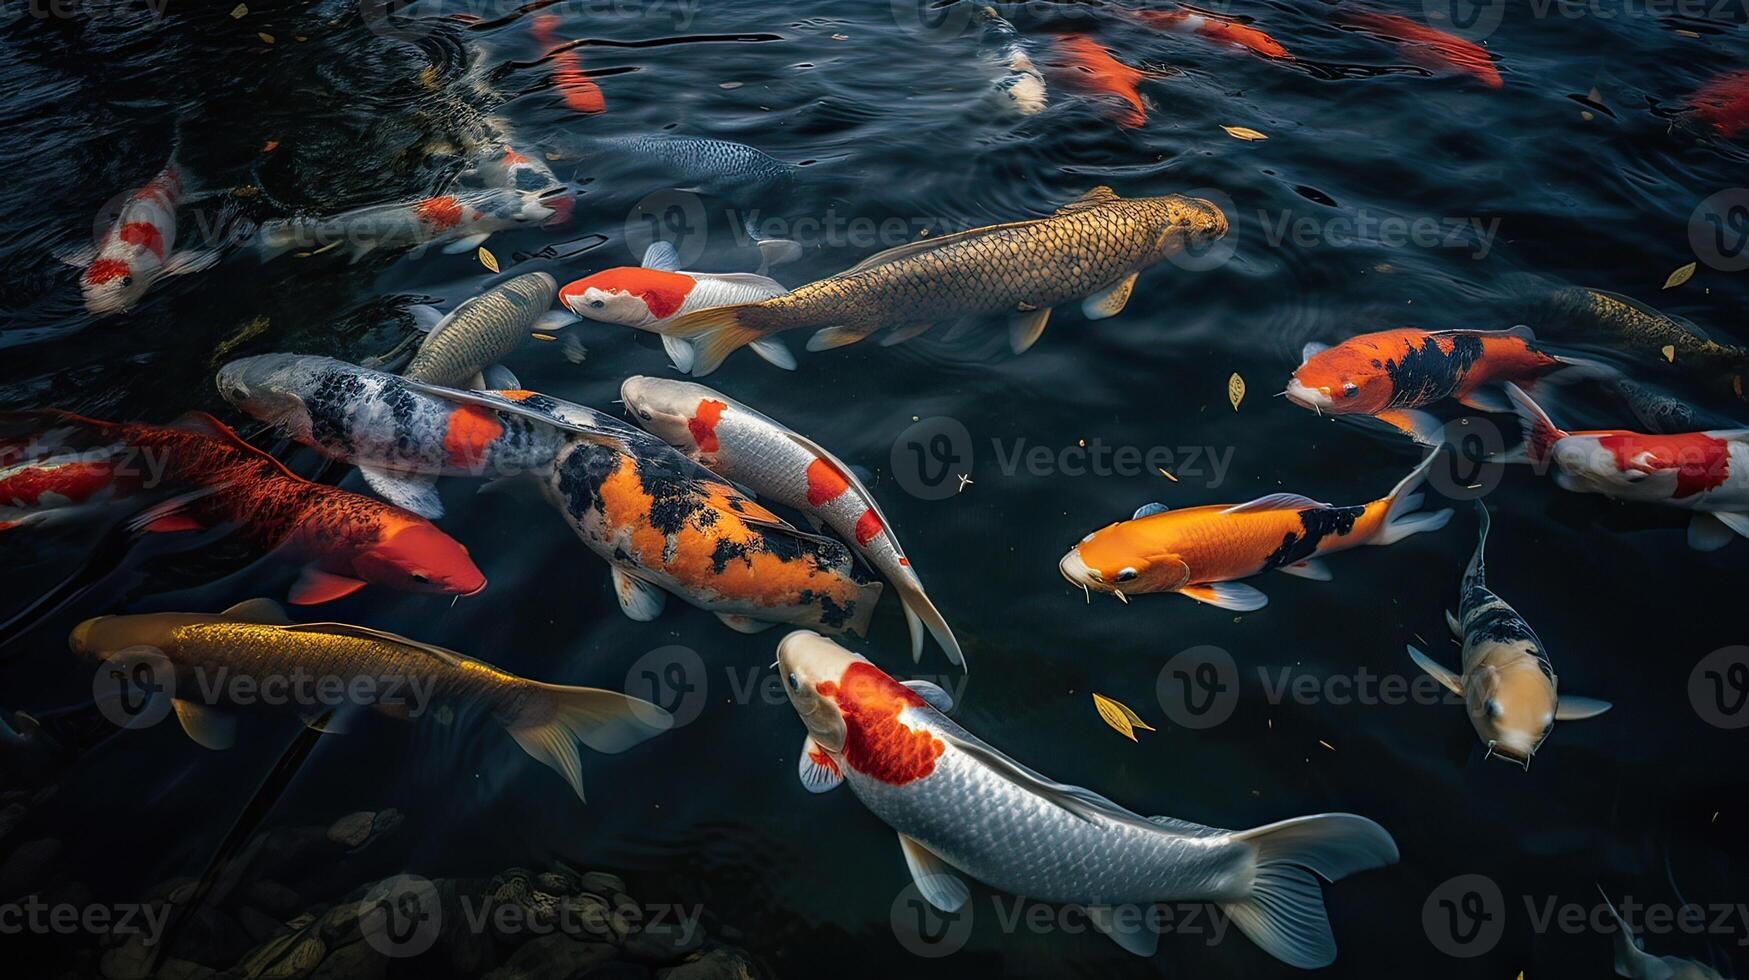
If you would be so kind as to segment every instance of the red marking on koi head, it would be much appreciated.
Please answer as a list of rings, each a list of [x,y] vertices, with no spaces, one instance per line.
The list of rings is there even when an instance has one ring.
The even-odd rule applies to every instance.
[[[835,700],[844,721],[846,736],[841,754],[845,762],[859,773],[892,785],[903,785],[931,774],[946,745],[927,731],[912,730],[898,718],[905,709],[926,706],[922,698],[869,663],[860,660],[850,664],[837,682],[828,681],[817,684],[819,695]]]
[[[444,438],[444,445],[448,461],[453,465],[476,470],[483,468],[489,445],[504,433],[504,428],[493,411],[483,406],[470,404],[456,408],[450,413]]]
[[[726,407],[725,403],[712,399],[702,399],[693,416],[688,422],[688,429],[695,443],[702,452],[716,452],[720,448],[715,429]]]
[[[396,510],[397,519],[390,521],[378,538],[351,560],[351,571],[364,581],[405,591],[468,595],[478,593],[486,584],[485,576],[470,558],[466,548],[423,518]]]
[[[429,228],[434,231],[443,231],[453,227],[462,222],[463,210],[460,204],[453,196],[439,196],[426,199],[415,204],[413,209],[417,217]]]
[[[816,458],[808,466],[806,472],[807,494],[806,499],[811,506],[817,507],[835,498],[849,488],[849,482],[839,470],[825,459]]]
[[[856,541],[860,545],[865,545],[884,530],[884,526],[879,518],[872,509],[866,511],[858,520],[854,528]]]
[[[155,226],[147,222],[131,222],[121,226],[117,233],[120,240],[129,244],[145,248],[160,258],[164,256],[165,244],[162,232]]]
[[[560,291],[559,300],[569,309],[581,316],[631,326],[640,326],[667,318],[679,311],[697,282],[692,277],[679,273],[636,267],[617,267],[566,284]],[[629,302],[617,302],[622,297],[635,297],[642,309]]]
[[[1628,432],[1613,432],[1597,436],[1599,445],[1613,454],[1618,469],[1624,472],[1652,473],[1672,469],[1677,470],[1677,483],[1672,499],[1682,499],[1722,485],[1729,478],[1729,443],[1703,433],[1693,433],[1670,435],[1651,435]]]
[[[100,285],[122,277],[131,276],[132,270],[129,264],[120,260],[104,258],[98,258],[91,263],[84,273],[83,280],[88,285]]]

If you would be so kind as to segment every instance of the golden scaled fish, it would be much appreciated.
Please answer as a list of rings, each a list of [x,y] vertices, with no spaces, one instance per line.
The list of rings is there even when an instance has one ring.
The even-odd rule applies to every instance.
[[[1223,238],[1229,226],[1224,212],[1209,201],[1179,196],[1125,199],[1102,185],[1046,217],[1009,222],[918,241],[878,253],[843,273],[762,301],[699,311],[653,327],[667,336],[689,340],[694,348],[693,375],[707,375],[737,348],[789,329],[816,328],[807,349],[818,351],[852,344],[887,326],[893,330],[881,343],[901,343],[948,319],[1009,312],[1010,342],[1016,354],[1027,350],[1040,336],[1055,305],[1081,299],[1084,314],[1095,320],[1123,311],[1141,270],[1193,244]]]
[[[436,703],[480,699],[528,755],[559,773],[582,800],[584,795],[577,741],[598,752],[619,753],[672,727],[671,715],[655,705],[614,691],[536,682],[443,648],[383,631],[339,623],[291,623],[276,602],[255,598],[217,614],[173,613],[103,616],[83,621],[69,635],[73,653],[104,661],[122,653],[153,674],[135,685],[171,697],[175,714],[190,737],[206,748],[226,749],[235,741],[235,710],[250,704],[280,703],[301,708],[314,727],[330,711],[366,707],[413,721]]]
[[[1564,340],[1602,344],[1656,363],[1665,363],[1703,374],[1719,394],[1727,391],[1738,399],[1749,400],[1749,348],[1712,341],[1690,323],[1661,312],[1627,296],[1584,287],[1568,287],[1549,292],[1532,311],[1532,320],[1547,325]]]

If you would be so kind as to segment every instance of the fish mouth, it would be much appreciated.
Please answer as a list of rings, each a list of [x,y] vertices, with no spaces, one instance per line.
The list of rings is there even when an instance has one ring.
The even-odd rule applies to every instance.
[[[1534,755],[1534,749],[1522,749],[1498,740],[1488,742],[1488,751],[1485,759],[1498,758],[1517,765],[1524,771],[1528,771],[1531,760]]]
[[[69,636],[69,647],[73,653],[85,653],[91,649],[90,642],[92,633],[97,623],[106,617],[99,616],[82,621],[71,632]]]
[[[1304,408],[1321,413],[1333,406],[1333,401],[1328,395],[1319,390],[1308,387],[1296,379],[1291,379],[1282,394],[1290,401]]]
[[[1097,590],[1102,592],[1109,591],[1098,575],[1083,560],[1076,549],[1072,549],[1059,561],[1059,573],[1071,584],[1082,588],[1090,603],[1090,591]]]

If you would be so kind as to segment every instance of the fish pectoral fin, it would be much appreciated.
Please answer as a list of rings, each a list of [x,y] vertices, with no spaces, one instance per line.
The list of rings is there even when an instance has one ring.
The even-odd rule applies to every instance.
[[[496,391],[520,391],[523,387],[519,378],[509,369],[501,364],[492,364],[484,368],[480,375],[482,386],[479,390]]]
[[[531,332],[557,332],[584,321],[583,318],[567,310],[558,309],[548,311],[535,319],[531,326]]]
[[[1086,298],[1082,304],[1083,314],[1090,320],[1098,320],[1114,316],[1122,312],[1130,298],[1139,275],[1138,271]]]
[[[1458,398],[1459,403],[1469,408],[1490,413],[1512,413],[1514,410],[1503,391],[1490,387],[1481,387],[1473,390]]]
[[[1451,692],[1462,695],[1463,688],[1460,676],[1434,661],[1427,655],[1412,645],[1408,645],[1407,650],[1413,661],[1425,672],[1437,680]]]
[[[633,576],[616,566],[612,571],[613,586],[622,610],[628,618],[638,622],[649,622],[657,618],[665,607],[666,593],[656,586]]]
[[[970,897],[970,890],[949,864],[916,840],[900,833],[898,837],[908,868],[921,896],[931,905],[945,912],[957,912]]]
[[[448,322],[448,318],[443,312],[428,304],[414,304],[404,309],[413,319],[415,327],[421,332],[428,335],[422,343],[427,342]]]
[[[929,706],[943,713],[950,713],[955,705],[952,696],[940,686],[929,681],[918,679],[914,679],[900,682],[905,686],[924,699]]]
[[[1178,592],[1198,601],[1231,611],[1244,612],[1254,611],[1265,606],[1269,600],[1265,594],[1253,587],[1237,582],[1215,582],[1181,587]]]
[[[1011,350],[1016,354],[1024,353],[1037,342],[1043,332],[1052,312],[1051,306],[1039,309],[1012,314],[1009,320],[1009,337]]]
[[[1716,511],[1711,513],[1714,518],[1739,535],[1749,537],[1749,514],[1738,513],[1725,511]]]
[[[1731,528],[1719,520],[1714,514],[1707,512],[1695,512],[1691,517],[1687,530],[1687,543],[1690,548],[1697,551],[1713,551],[1721,549],[1730,543],[1735,536]]]
[[[442,247],[441,251],[445,254],[461,254],[481,246],[490,238],[490,233],[467,236],[453,241]]]
[[[1608,711],[1613,706],[1610,702],[1584,697],[1563,695],[1558,697],[1555,718],[1560,721],[1582,720],[1598,716]]]
[[[53,253],[56,260],[67,266],[81,269],[90,265],[96,258],[99,250],[92,244],[70,246],[57,250]]]
[[[821,329],[815,332],[806,343],[806,349],[815,352],[834,349],[859,342],[873,332],[873,328],[836,326]]]
[[[688,340],[680,338],[663,335],[661,339],[663,347],[675,369],[682,374],[690,374],[694,360],[694,348]]]
[[[435,519],[443,515],[444,509],[435,487],[436,475],[430,474],[401,472],[374,465],[360,463],[358,469],[365,482],[373,492],[394,505],[429,519]]]
[[[214,248],[207,250],[186,250],[173,253],[166,258],[161,268],[161,275],[174,276],[205,271],[216,265],[222,257],[222,253]]]
[[[361,580],[324,571],[312,565],[305,568],[289,592],[288,601],[295,605],[313,605],[335,600],[351,594],[363,588],[367,583]]]
[[[1152,957],[1158,950],[1159,934],[1148,926],[1140,906],[1130,905],[1121,907],[1123,911],[1120,921],[1119,907],[1107,906],[1088,906],[1086,910],[1090,921],[1097,930],[1110,938],[1126,951],[1141,957]]]
[[[1311,558],[1297,563],[1281,566],[1277,569],[1282,573],[1314,581],[1329,581],[1333,580],[1333,574],[1326,563],[1319,559]]]
[[[641,262],[642,267],[658,271],[677,272],[681,266],[677,249],[673,244],[663,241],[657,241],[651,243],[646,249]]]
[[[798,365],[794,355],[780,339],[773,337],[767,337],[749,342],[749,349],[769,363],[781,369],[792,371],[797,370]]]
[[[224,750],[231,747],[235,740],[236,719],[209,706],[178,698],[171,700],[175,713],[182,727],[192,740],[203,747],[212,750]]]
[[[744,615],[724,613],[717,613],[717,617],[723,624],[731,629],[744,634],[757,634],[776,626],[774,622],[756,620]]]
[[[1457,617],[1449,610],[1445,610],[1444,617],[1448,628],[1453,636],[1461,640],[1463,634],[1461,625]]]
[[[1428,413],[1411,409],[1392,409],[1377,413],[1372,418],[1414,439],[1418,444],[1435,447],[1440,446],[1444,441],[1443,427],[1435,417]]]
[[[836,760],[810,735],[804,738],[798,763],[798,775],[803,786],[811,793],[820,794],[836,788],[843,783],[844,778]]]
[[[280,604],[269,598],[256,598],[240,602],[224,610],[220,615],[243,622],[271,625],[288,625],[291,621]]]

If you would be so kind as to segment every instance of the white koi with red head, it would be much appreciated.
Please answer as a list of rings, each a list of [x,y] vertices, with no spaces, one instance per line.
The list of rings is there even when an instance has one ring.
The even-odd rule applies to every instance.
[[[443,242],[445,254],[457,254],[479,247],[495,232],[542,222],[555,214],[539,193],[498,188],[429,196],[415,201],[369,206],[326,218],[288,218],[264,222],[257,233],[258,248],[264,261],[295,249],[314,254],[342,248],[354,262],[380,247],[412,247]]]
[[[1094,923],[1132,953],[1151,955],[1159,939],[1136,915],[1117,915],[1119,907],[1174,901],[1217,903],[1240,929],[1267,952],[1293,965],[1312,969],[1333,963],[1336,953],[1319,883],[1395,862],[1399,853],[1390,835],[1370,819],[1341,813],[1300,817],[1243,831],[1223,830],[1166,817],[1143,817],[1090,790],[1053,781],[986,744],[946,716],[952,699],[927,681],[898,682],[862,657],[817,634],[801,630],[786,637],[778,646],[778,669],[789,699],[808,730],[798,767],[804,786],[821,793],[847,782],[858,799],[899,834],[902,851],[922,898],[945,911],[957,911],[971,894],[960,874],[1038,901],[1086,905]]]
[[[177,235],[176,210],[185,193],[182,175],[174,158],[145,186],[126,195],[114,220],[94,246],[68,253],[63,260],[82,269],[80,284],[86,309],[96,317],[125,312],[137,304],[155,281],[164,276],[204,270],[217,261],[217,251],[171,253]]]
[[[893,584],[901,599],[911,634],[914,661],[921,656],[925,625],[955,665],[965,666],[963,654],[954,633],[926,595],[922,583],[871,493],[844,463],[819,444],[715,390],[696,383],[634,375],[622,384],[621,395],[627,408],[644,427],[713,472],[760,495],[801,511],[818,524],[830,526]]]

